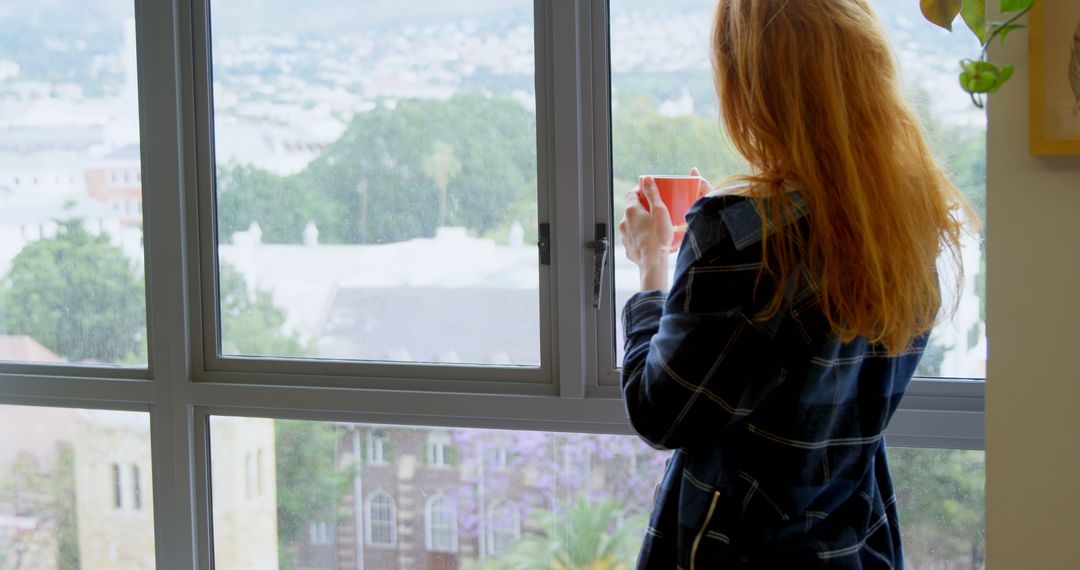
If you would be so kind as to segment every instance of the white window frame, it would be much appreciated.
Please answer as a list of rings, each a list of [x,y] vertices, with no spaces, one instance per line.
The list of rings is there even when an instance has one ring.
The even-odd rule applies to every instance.
[[[167,569],[213,568],[208,417],[223,415],[385,424],[631,434],[617,386],[617,372],[612,364],[614,308],[608,302],[591,309],[591,256],[587,249],[597,223],[612,225],[610,175],[610,112],[606,0],[535,0],[538,147],[539,220],[551,227],[551,265],[540,267],[541,367],[535,368],[496,366],[420,366],[408,364],[300,361],[218,356],[215,300],[205,294],[215,291],[216,269],[211,207],[213,197],[207,0],[134,0],[136,10],[149,363],[141,367],[0,363],[0,403],[145,412],[150,418],[152,497],[157,568]],[[890,446],[983,449],[984,383],[949,379],[916,379],[887,430]],[[605,283],[613,283],[610,263]]]
[[[512,536],[512,542],[521,538],[521,512],[517,505],[507,499],[503,498],[491,502],[488,507],[485,515],[487,519],[486,531],[487,535],[485,543],[488,555],[493,556],[498,556],[505,553],[507,550],[499,551],[496,547],[497,542],[496,535],[500,533],[505,533]],[[510,509],[513,528],[498,528],[496,522],[496,509],[506,506]]]
[[[378,548],[396,548],[397,542],[397,509],[395,500],[390,494],[380,490],[370,495],[366,498],[364,506],[366,523],[365,526],[365,544],[371,547]],[[374,506],[375,500],[383,498],[389,500],[389,521],[377,521],[374,515],[375,513]],[[374,528],[376,524],[384,525],[389,523],[390,538],[389,542],[376,542]]]
[[[322,546],[326,545],[333,544],[333,527],[332,523],[324,520],[318,520],[309,522],[309,544]]]
[[[387,446],[390,442],[388,434],[382,430],[373,430],[368,432],[366,439],[366,462],[373,465],[384,465],[388,464],[386,457]]]
[[[455,553],[459,552],[458,517],[457,505],[449,498],[442,494],[436,494],[427,499],[424,506],[424,543],[426,552],[442,552]],[[447,511],[450,515],[448,528],[436,527],[433,514],[436,505],[441,503],[448,505]],[[445,548],[441,546],[436,547],[435,532],[448,532],[449,547]]]
[[[429,433],[426,440],[425,449],[427,463],[428,467],[445,468],[451,466],[450,457],[450,449],[453,444],[451,435],[448,431],[438,430]]]

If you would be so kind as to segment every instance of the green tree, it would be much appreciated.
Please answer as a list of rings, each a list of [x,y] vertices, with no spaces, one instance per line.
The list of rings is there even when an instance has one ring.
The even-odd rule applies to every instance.
[[[974,568],[981,567],[985,554],[984,537],[985,533],[984,516],[984,456],[982,451],[893,448],[889,450],[890,466],[895,483],[905,554],[913,568],[918,568],[928,564],[940,565],[968,560]]]
[[[945,346],[937,342],[936,337],[931,334],[923,356],[915,373],[915,377],[938,377],[941,373],[941,366],[944,361],[946,353],[954,348],[953,346]]]
[[[75,459],[74,448],[70,442],[57,443],[59,452],[55,469],[50,476],[50,492],[53,502],[53,510],[58,542],[57,550],[57,567],[62,570],[76,570],[80,568],[76,510],[75,473]]]
[[[747,173],[745,161],[737,154],[722,132],[720,124],[716,120],[696,115],[665,117],[658,113],[656,100],[650,96],[641,96],[622,104],[613,116],[613,135],[612,146],[614,193],[617,203],[621,204],[624,192],[636,183],[640,174],[689,174],[691,167],[697,167],[706,178],[714,182],[732,174]]]
[[[0,287],[0,314],[5,315],[0,323],[5,333],[28,335],[60,356],[73,362],[91,361],[114,363],[136,361],[145,363],[145,291],[141,276],[119,248],[111,244],[107,236],[88,233],[80,219],[61,222],[55,237],[36,241],[25,247],[13,260],[8,277]]]
[[[350,488],[355,467],[337,465],[337,443],[341,434],[338,425],[333,423],[290,420],[276,420],[275,433],[277,513],[280,567],[284,569],[292,568],[295,547],[302,539],[309,523],[316,520],[330,520],[336,522],[340,503]]]
[[[355,244],[384,243],[432,236],[439,225],[460,225],[482,235],[505,225],[515,205],[528,200],[535,202],[536,160],[535,115],[510,98],[490,98],[476,94],[460,94],[446,101],[404,100],[391,109],[383,106],[354,116],[343,135],[300,173],[283,178],[250,166],[226,165],[218,172],[218,209],[221,235],[245,229],[254,221],[261,226],[264,241],[271,243],[301,243],[304,226],[311,221],[318,227],[322,242]]]
[[[452,178],[460,174],[462,167],[461,163],[454,154],[453,146],[443,141],[436,141],[430,154],[424,159],[423,166],[425,174],[431,178],[438,191],[438,226],[445,226],[447,218],[447,189]]]
[[[222,263],[220,267],[220,300],[222,323],[222,346],[224,354],[269,355],[283,357],[301,357],[309,355],[309,351],[294,334],[284,329],[285,313],[274,304],[271,294],[258,288],[251,292],[242,275],[229,265]]]
[[[507,553],[476,565],[477,570],[623,570],[632,566],[636,558],[644,526],[644,516],[638,516],[621,524],[618,520],[622,507],[621,502],[606,498],[595,502],[583,497],[579,497],[566,511],[559,513],[546,510],[534,511],[531,525],[535,531],[518,541]]]
[[[309,220],[310,209],[305,201],[305,196],[297,190],[297,177],[281,177],[249,165],[226,164],[219,168],[217,184],[218,214],[219,233],[226,242],[233,232],[247,230],[251,223],[257,222],[263,234],[263,240],[272,243],[301,243],[303,229]]]
[[[52,497],[48,494],[49,475],[42,468],[37,457],[28,451],[22,449],[0,474],[0,496],[4,497],[4,502],[21,516],[45,521],[51,518]],[[43,537],[45,533],[39,528],[28,532],[5,536],[0,545],[4,548],[0,551],[9,553],[14,561],[3,567],[20,568],[26,562],[42,555]]]

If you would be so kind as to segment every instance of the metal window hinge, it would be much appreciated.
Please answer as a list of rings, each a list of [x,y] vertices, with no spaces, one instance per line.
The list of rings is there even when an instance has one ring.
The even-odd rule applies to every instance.
[[[592,306],[595,310],[600,308],[600,302],[603,289],[603,278],[606,271],[606,267],[609,251],[609,241],[607,235],[607,227],[605,223],[596,224],[595,231],[595,241],[589,242],[588,247],[593,251],[594,261],[594,265],[592,299]]]
[[[551,262],[550,251],[550,223],[540,223],[538,227],[538,240],[537,242],[539,254],[539,263],[542,265],[550,266]]]

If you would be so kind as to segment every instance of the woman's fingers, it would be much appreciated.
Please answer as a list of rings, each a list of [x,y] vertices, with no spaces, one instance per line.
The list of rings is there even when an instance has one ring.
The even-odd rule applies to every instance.
[[[695,167],[690,170],[690,175],[696,177],[701,178],[698,185],[697,194],[697,198],[700,198],[708,194],[712,191],[712,187],[705,179],[701,177],[699,170]]]
[[[642,187],[643,193],[648,203],[649,209],[654,212],[666,211],[666,207],[663,203],[660,196],[658,187],[652,177],[645,177],[643,180]]]
[[[635,261],[637,257],[633,241],[630,236],[628,222],[625,216],[619,224],[621,242],[627,257],[630,261]]]

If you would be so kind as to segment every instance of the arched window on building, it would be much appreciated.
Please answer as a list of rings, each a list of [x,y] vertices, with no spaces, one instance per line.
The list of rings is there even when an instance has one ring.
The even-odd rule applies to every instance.
[[[365,537],[367,544],[374,546],[387,546],[391,547],[396,545],[396,507],[393,498],[387,493],[380,491],[369,496],[367,500],[366,516],[367,524]]]
[[[425,508],[425,549],[434,552],[457,552],[458,548],[457,515],[456,507],[452,501],[443,495],[437,495],[428,499]]]
[[[516,505],[509,500],[503,499],[490,504],[487,514],[487,548],[488,554],[495,556],[502,554],[510,550],[515,542],[520,539],[521,529],[520,511]]]

